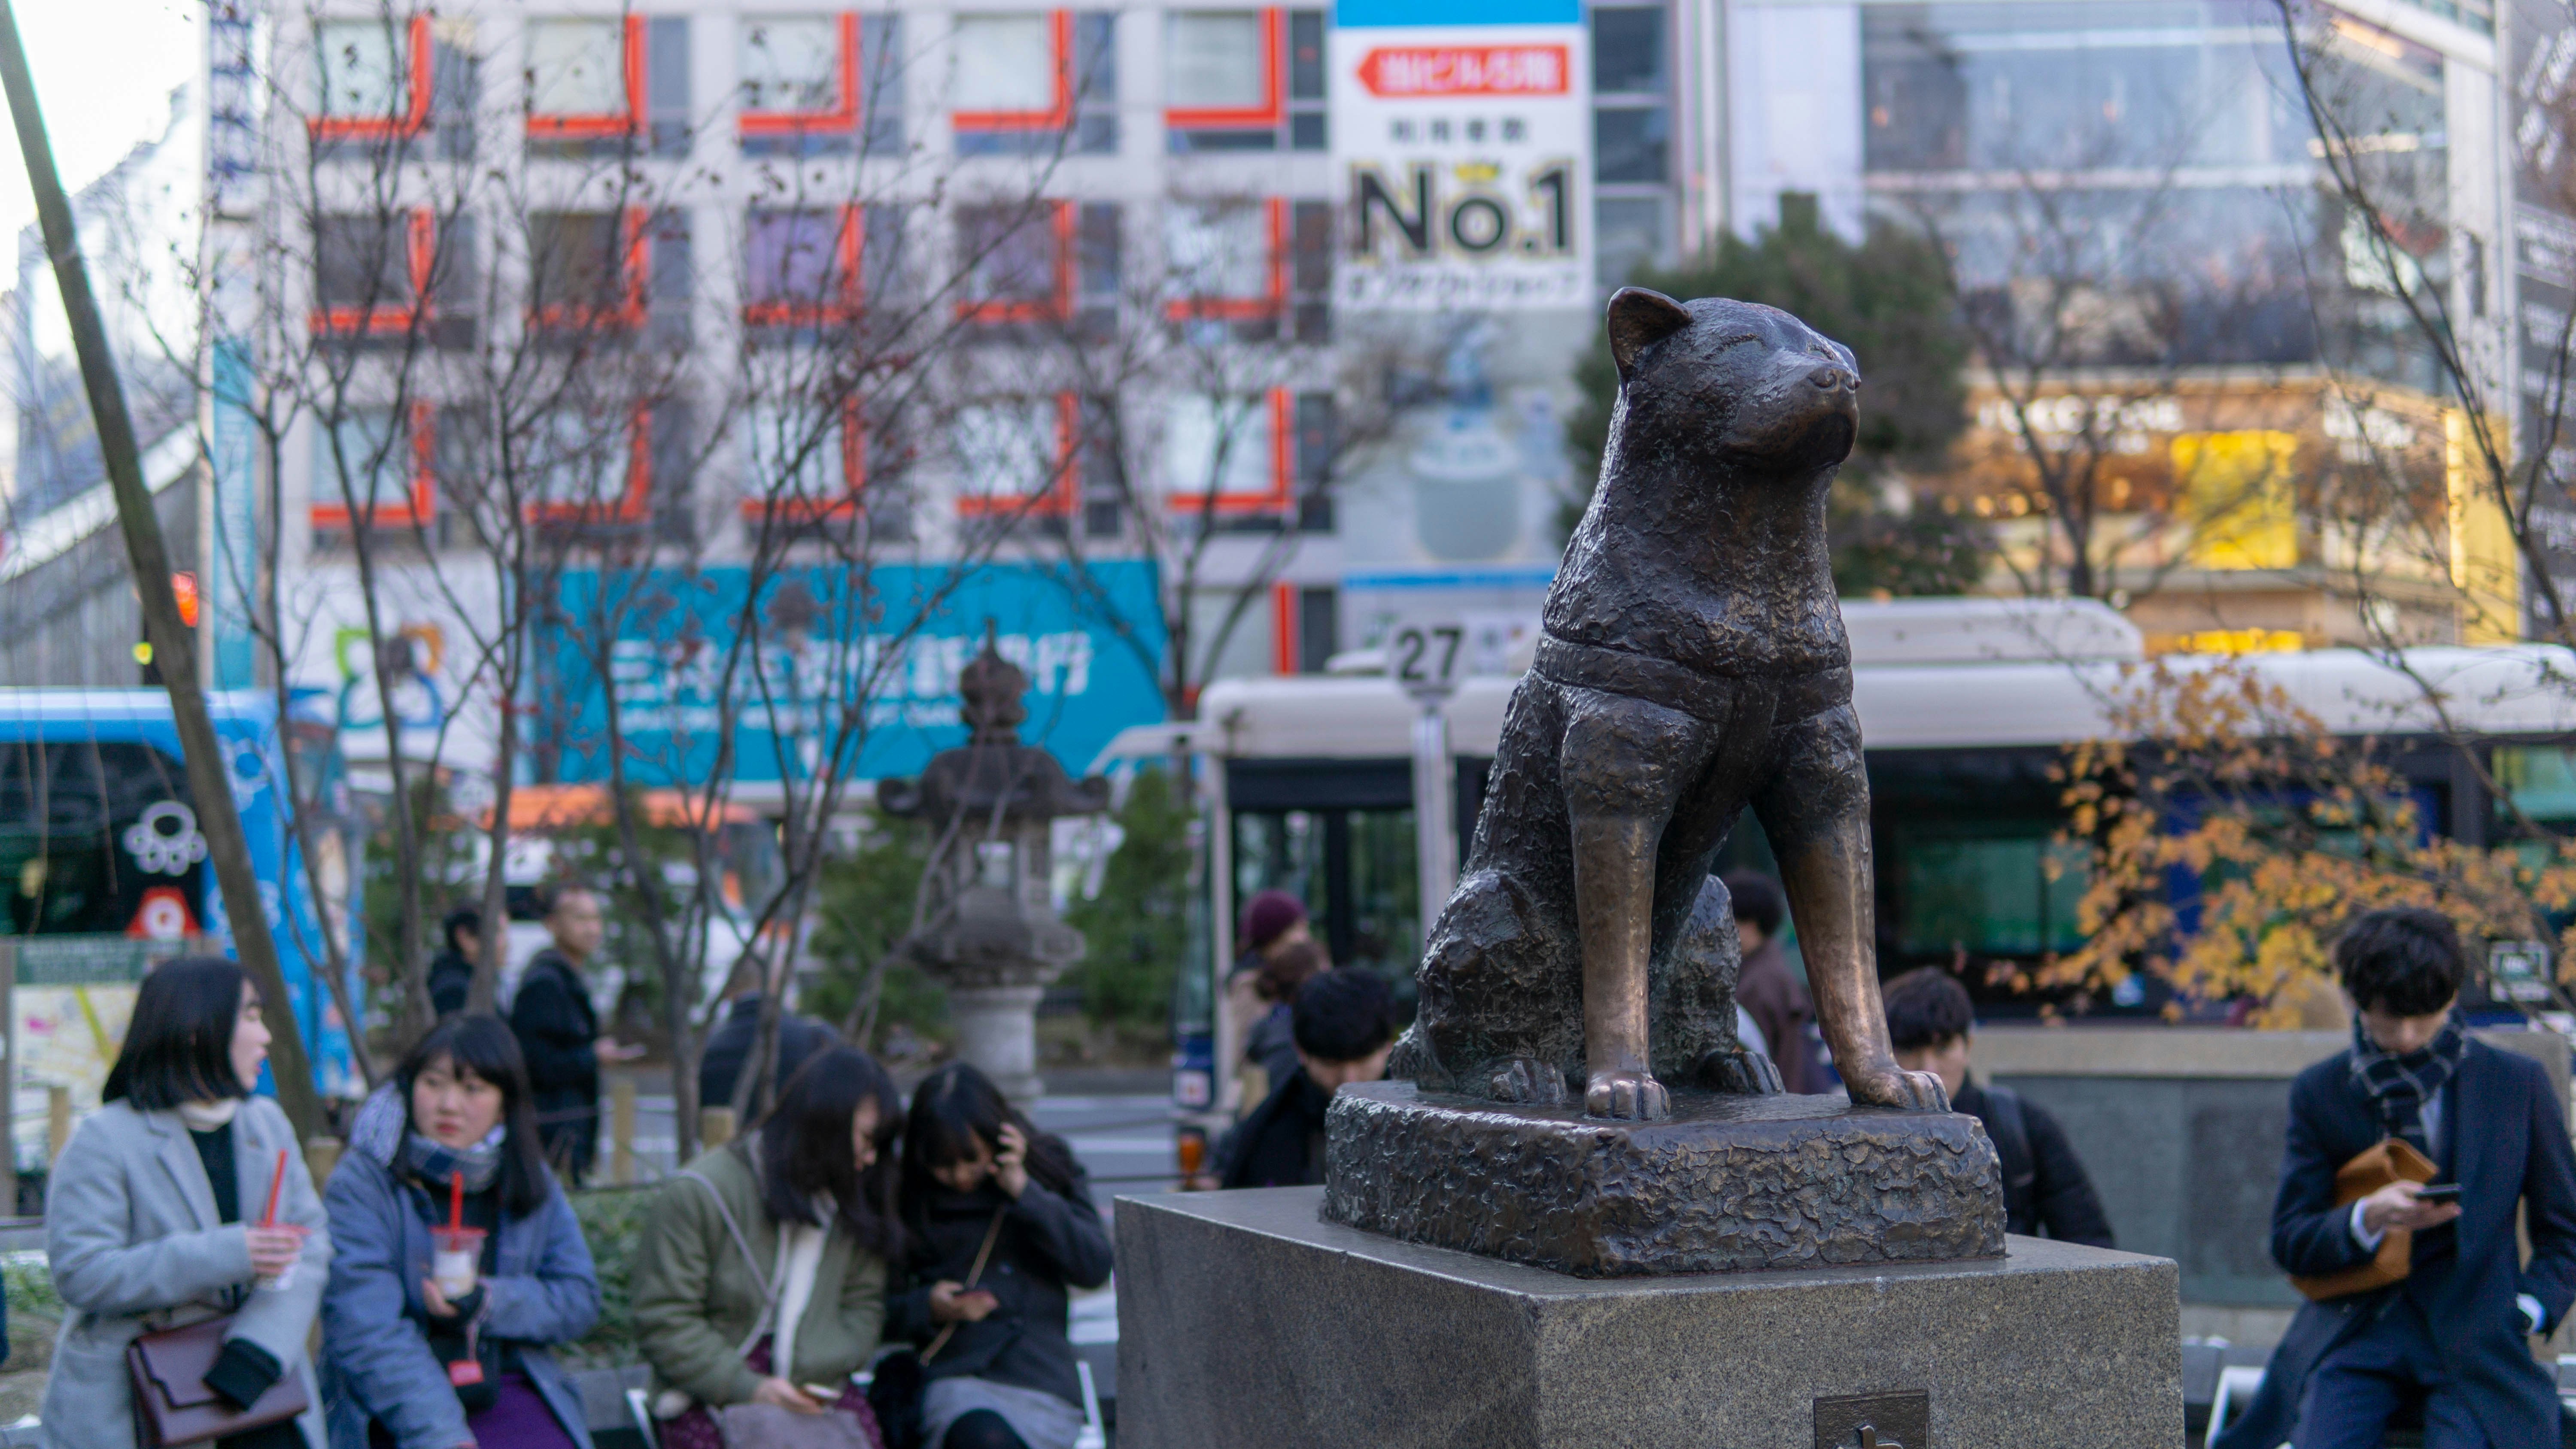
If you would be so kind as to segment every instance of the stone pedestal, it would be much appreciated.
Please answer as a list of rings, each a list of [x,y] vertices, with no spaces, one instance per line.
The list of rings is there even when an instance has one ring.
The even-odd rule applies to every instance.
[[[1328,1119],[1325,1216],[1336,1222],[1413,1241],[1594,1277],[1993,1257],[2004,1252],[2004,1214],[1996,1151],[1975,1117],[1851,1107],[1841,1095],[1751,1096],[1675,1091],[1671,1117],[1651,1123],[1588,1118],[1579,1106],[1528,1107],[1422,1092],[1410,1081],[1346,1085],[1335,1097]]]
[[[1382,1237],[1322,1220],[1318,1187],[1119,1198],[1116,1229],[1120,1279],[1119,1433],[1122,1449],[1265,1449],[1285,1445],[1367,1445],[1374,1449],[1800,1449],[1858,1445],[1860,1424],[1908,1449],[2180,1449],[2184,1437],[2176,1267],[2171,1261],[2012,1236],[2001,1259],[1595,1280]]]
[[[1044,993],[1043,986],[951,987],[947,994],[950,1018],[957,1030],[959,1055],[993,1080],[1009,1098],[1022,1102],[1035,1101],[1044,1088],[1038,1073],[1034,1013]]]

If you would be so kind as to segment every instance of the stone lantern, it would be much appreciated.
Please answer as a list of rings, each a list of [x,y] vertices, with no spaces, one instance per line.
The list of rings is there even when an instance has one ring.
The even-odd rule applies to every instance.
[[[1084,937],[1057,917],[1052,907],[1050,825],[1058,817],[1102,812],[1108,807],[1109,781],[1098,777],[1074,781],[1048,750],[1020,743],[1028,676],[1001,655],[989,620],[983,648],[961,673],[962,715],[971,732],[966,744],[936,754],[918,779],[880,780],[877,804],[888,815],[926,820],[937,843],[927,870],[928,904],[924,929],[911,945],[910,957],[944,984],[963,1055],[1016,1100],[1034,1099],[1042,1089],[1036,1070],[1035,1011],[1045,987],[1085,951]]]

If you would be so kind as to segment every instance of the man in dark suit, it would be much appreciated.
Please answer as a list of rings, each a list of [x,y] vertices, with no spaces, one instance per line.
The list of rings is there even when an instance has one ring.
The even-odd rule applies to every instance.
[[[510,1022],[525,1061],[545,1155],[568,1186],[580,1186],[596,1156],[599,1124],[600,1063],[603,1044],[616,1056],[617,1044],[602,1037],[582,969],[604,940],[604,917],[599,896],[584,887],[570,885],[559,888],[547,905],[545,923],[555,944],[533,956],[523,973],[511,1007]]]
[[[2553,1376],[2534,1361],[2526,1335],[2550,1332],[2576,1299],[2576,1164],[2558,1097],[2540,1064],[2474,1041],[2452,1008],[2468,967],[2449,920],[2425,909],[2385,909],[2360,916],[2339,939],[2333,956],[2356,1014],[2353,1045],[2294,1081],[2284,1167],[2273,1219],[2272,1256],[2291,1275],[2326,1275],[2367,1263],[2390,1230],[2412,1233],[2409,1276],[2395,1284],[2305,1305],[2274,1353],[2255,1403],[2214,1442],[2213,1449],[2375,1449],[2402,1403],[2420,1403],[2427,1449],[2520,1449],[2559,1442],[2560,1412]],[[2458,1185],[2457,1203],[2427,1200],[2417,1183],[2398,1181],[2350,1205],[2334,1203],[2334,1176],[2344,1164],[2389,1136],[2403,1139],[2437,1165],[2437,1182]],[[2515,1224],[2519,1208],[2532,1250],[2529,1263],[2520,1263]]]

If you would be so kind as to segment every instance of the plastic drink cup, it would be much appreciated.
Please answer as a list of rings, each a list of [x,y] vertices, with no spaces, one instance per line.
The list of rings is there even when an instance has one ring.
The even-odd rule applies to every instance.
[[[433,1230],[432,1278],[442,1294],[452,1302],[473,1292],[479,1280],[479,1259],[486,1230],[468,1227],[441,1227]]]
[[[257,1291],[283,1292],[291,1288],[296,1278],[298,1263],[290,1262],[284,1270],[272,1277],[264,1276],[256,1278],[254,1284]],[[265,1230],[293,1232],[300,1240],[309,1235],[309,1230],[295,1226],[280,1224],[268,1224]]]

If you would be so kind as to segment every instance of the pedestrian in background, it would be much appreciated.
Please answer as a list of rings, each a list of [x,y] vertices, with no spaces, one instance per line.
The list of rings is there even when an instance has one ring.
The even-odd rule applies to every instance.
[[[1272,952],[1254,973],[1255,996],[1268,1007],[1246,1034],[1245,1064],[1261,1073],[1257,1085],[1247,1079],[1246,1097],[1256,1103],[1265,1099],[1276,1085],[1287,1080],[1298,1064],[1292,1021],[1293,1004],[1303,983],[1329,969],[1330,963],[1321,946],[1309,939],[1289,943]]]
[[[1325,1115],[1335,1092],[1344,1084],[1381,1080],[1393,1044],[1395,1021],[1392,993],[1383,978],[1363,968],[1349,967],[1326,972],[1304,983],[1292,1011],[1298,1065],[1235,1131],[1223,1155],[1223,1188],[1313,1185],[1323,1182]]]
[[[2288,1439],[2304,1449],[2376,1449],[2401,1402],[2420,1403],[2425,1449],[2512,1449],[2560,1442],[2561,1408],[2553,1374],[2534,1361],[2527,1336],[2551,1333],[2576,1299],[2576,1165],[2559,1096],[2539,1062],[2473,1041],[2455,1003],[2469,965],[2452,922],[2434,911],[2401,907],[2362,914],[2337,940],[2333,959],[2355,1018],[2349,1047],[2296,1077],[2270,1250],[2289,1274],[2323,1277],[2372,1262],[2390,1231],[2411,1233],[2407,1275],[2395,1282],[2303,1305],[2274,1351],[2255,1401],[2213,1441],[2213,1449],[2271,1449]],[[2417,1182],[2398,1180],[2348,1205],[2335,1202],[2337,1171],[2387,1138],[2399,1139],[2436,1164],[2435,1182],[2456,1185],[2456,1201],[2432,1201]],[[2527,1265],[2518,1250],[2517,1221],[2531,1248]]]
[[[702,1053],[699,1081],[700,1107],[729,1107],[744,1066],[757,1043],[763,999],[756,962],[747,956],[729,981],[728,1010],[710,1034]],[[775,1082],[784,1083],[815,1053],[839,1044],[839,1035],[830,1025],[783,1010],[779,1026]]]
[[[481,918],[479,910],[468,905],[451,909],[442,920],[443,949],[432,958],[427,975],[427,988],[436,1016],[444,1017],[463,1011],[467,1006],[477,961],[481,952]]]
[[[527,1068],[546,1158],[569,1186],[580,1188],[597,1154],[601,1059],[621,1060],[630,1054],[612,1038],[601,1036],[583,970],[598,950],[605,933],[600,896],[583,886],[568,885],[558,888],[547,905],[544,921],[553,944],[530,960],[511,1005],[510,1022]]]
[[[1243,907],[1233,969],[1227,980],[1224,1038],[1216,1043],[1219,1075],[1233,1096],[1228,1108],[1240,1114],[1261,1100],[1243,1070],[1250,1033],[1272,1006],[1260,987],[1260,973],[1274,956],[1313,941],[1306,905],[1293,893],[1273,888],[1257,892]],[[1263,1086],[1275,1086],[1278,1078],[1273,1078]]]
[[[164,963],[144,978],[99,1110],[79,1125],[51,1172],[45,1215],[46,1252],[55,1287],[69,1311],[58,1336],[41,1411],[42,1442],[53,1449],[131,1449],[139,1436],[125,1351],[137,1335],[231,1314],[222,1350],[202,1381],[233,1408],[248,1408],[283,1378],[299,1381],[309,1406],[301,1416],[220,1440],[219,1449],[323,1449],[326,1429],[306,1350],[333,1251],[323,1210],[284,1112],[269,1098],[252,1096],[270,1041],[257,995],[234,960],[188,956]],[[262,1220],[274,1182],[277,1186],[274,1226]]]
[[[886,1337],[916,1344],[924,1364],[923,1443],[929,1449],[1071,1449],[1086,1421],[1068,1328],[1069,1290],[1098,1288],[1111,1277],[1112,1248],[1080,1164],[1063,1140],[1035,1128],[982,1072],[961,1062],[934,1073],[916,1088],[905,1132],[902,1202],[910,1253],[903,1292],[891,1300]]]
[[[1897,1064],[1908,1070],[1928,1071],[1940,1076],[1953,1109],[1979,1118],[1995,1146],[2003,1176],[2008,1232],[2108,1248],[2114,1237],[2092,1183],[2063,1128],[2051,1114],[2006,1087],[1976,1084],[1969,1075],[1973,1035],[1973,1006],[1964,987],[1942,967],[1923,967],[1888,981],[1882,994]]]
[[[726,1449],[762,1432],[734,1410],[756,1405],[798,1416],[846,1414],[871,1442],[881,1442],[873,1413],[850,1377],[866,1366],[880,1343],[888,1272],[902,1244],[891,1145],[902,1124],[900,1094],[883,1068],[866,1053],[841,1045],[812,1056],[782,1087],[776,1105],[751,1132],[694,1160],[660,1187],[647,1217],[633,1282],[633,1318],[638,1346],[653,1371],[661,1449]]]
[[[1808,989],[1791,968],[1779,933],[1787,918],[1785,897],[1775,878],[1757,871],[1741,870],[1722,877],[1732,903],[1742,953],[1735,1000],[1760,1029],[1764,1050],[1779,1070],[1785,1092],[1806,1093],[1823,1090],[1813,1070],[1814,1056],[1807,1037],[1816,1016]]]

